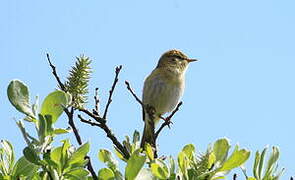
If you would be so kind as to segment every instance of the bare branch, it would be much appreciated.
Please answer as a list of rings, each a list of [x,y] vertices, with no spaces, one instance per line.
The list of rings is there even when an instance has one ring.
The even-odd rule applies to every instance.
[[[104,123],[97,123],[90,120],[87,120],[85,119],[80,115],[77,116],[80,118],[81,122],[88,124],[92,126],[96,126],[99,127],[104,130],[107,135],[107,136],[113,143],[117,148],[118,149],[120,150],[123,155],[125,159],[129,159],[130,155],[126,148],[121,144],[112,132],[108,126]]]
[[[95,94],[94,98],[95,104],[95,108],[93,109],[93,113],[98,116],[99,116],[100,112],[99,111],[99,104],[100,100],[99,102],[98,88],[95,88]]]
[[[52,73],[57,81],[59,86],[61,89],[61,90],[66,91],[64,84],[62,83],[58,75],[57,76],[56,68],[51,62],[49,54],[47,52],[46,57],[47,55],[47,59],[52,70]]]
[[[107,102],[103,116],[103,119],[106,119],[107,115],[108,109],[112,101],[112,96],[115,88],[118,81],[118,76],[122,68],[122,65],[121,65],[117,67],[116,66],[115,73],[115,78],[112,85],[110,92],[109,90],[109,95],[108,102]]]
[[[132,89],[129,82],[127,81],[125,81],[125,83],[127,87],[127,88],[130,92],[132,95],[141,106],[143,107],[144,105],[142,102],[137,96]]]
[[[74,133],[76,139],[79,145],[82,145],[82,140],[77,128],[76,128],[73,117],[74,115],[74,109],[72,106],[70,111],[66,108],[64,108],[65,113],[67,114],[69,122],[68,120],[68,122],[72,129]],[[94,169],[93,168],[92,163],[91,165],[91,160],[89,156],[85,156],[85,159],[88,159],[87,168],[91,174],[93,178],[93,179],[98,180],[97,176]]]
[[[65,113],[67,114],[69,122],[68,120],[68,122],[74,133],[76,139],[79,145],[82,145],[82,142],[81,137],[78,131],[78,130],[75,125],[73,117],[74,115],[74,109],[72,106],[70,111],[66,108],[64,108]]]
[[[178,104],[171,114],[166,118],[165,117],[165,121],[161,124],[160,128],[156,131],[155,135],[155,139],[157,139],[158,136],[162,130],[165,126],[169,126],[171,124],[171,120],[173,116],[174,116],[177,111],[179,111],[179,107],[184,103],[180,102]]]
[[[100,124],[106,123],[106,120],[105,119],[98,116],[99,115],[95,115],[95,114],[90,112],[89,110],[81,108],[82,109],[77,109],[82,112],[83,112],[94,119],[96,121],[99,123],[102,123]]]

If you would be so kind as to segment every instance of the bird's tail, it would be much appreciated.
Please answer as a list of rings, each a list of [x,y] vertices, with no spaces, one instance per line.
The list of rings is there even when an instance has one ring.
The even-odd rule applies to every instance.
[[[141,143],[141,148],[144,148],[145,144],[145,143],[149,143],[152,147],[155,147],[155,140],[154,133],[155,135],[154,129],[155,128],[151,126],[153,125],[148,122],[145,122],[145,124],[142,138]]]

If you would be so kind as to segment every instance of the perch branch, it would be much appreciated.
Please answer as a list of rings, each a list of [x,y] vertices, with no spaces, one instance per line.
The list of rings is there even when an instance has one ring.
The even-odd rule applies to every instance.
[[[162,130],[165,126],[169,126],[171,122],[172,117],[174,116],[177,111],[179,111],[179,107],[184,103],[180,102],[179,102],[177,106],[170,115],[166,118],[165,117],[165,121],[161,124],[160,128],[156,131],[155,135],[155,139],[157,139],[158,136]]]
[[[115,77],[110,91],[109,92],[108,102],[107,102],[103,116],[103,119],[106,119],[107,115],[108,109],[112,101],[112,96],[115,88],[118,81],[118,76],[122,68],[122,65],[121,65],[117,67],[116,66],[115,73]]]

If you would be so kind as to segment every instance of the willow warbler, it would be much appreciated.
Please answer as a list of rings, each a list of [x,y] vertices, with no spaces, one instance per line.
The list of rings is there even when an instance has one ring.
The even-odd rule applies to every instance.
[[[183,94],[185,85],[185,73],[187,69],[189,63],[198,60],[188,58],[185,54],[178,50],[169,50],[163,54],[160,58],[156,67],[149,76],[145,79],[142,98],[142,101],[145,106],[148,105],[154,108],[155,111],[153,120],[150,118],[150,114],[147,113],[147,110],[143,110],[143,118],[145,125],[141,142],[141,147],[144,147],[145,143],[148,143],[154,147],[155,147],[154,130],[155,125],[159,122],[161,116],[166,113],[171,111],[175,108]]]

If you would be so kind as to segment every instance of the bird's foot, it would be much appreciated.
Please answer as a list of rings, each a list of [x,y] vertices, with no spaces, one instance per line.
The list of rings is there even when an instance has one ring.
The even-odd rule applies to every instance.
[[[166,117],[160,116],[160,120],[161,119],[165,121],[165,125],[166,123],[170,130],[170,124],[173,124],[172,120],[171,122],[171,117],[170,116]]]

